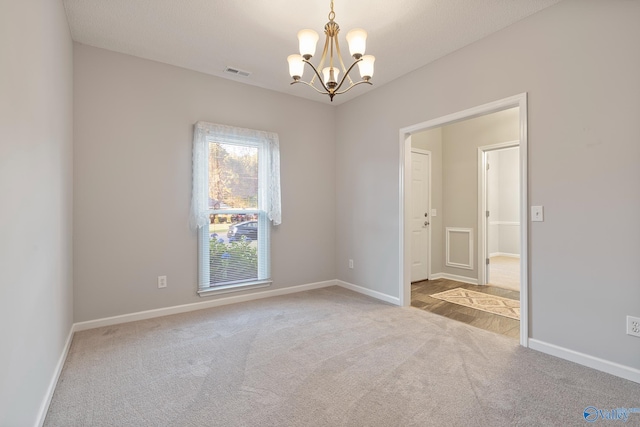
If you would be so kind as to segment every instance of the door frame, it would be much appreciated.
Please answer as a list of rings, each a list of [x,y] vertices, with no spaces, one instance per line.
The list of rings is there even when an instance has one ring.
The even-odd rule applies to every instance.
[[[432,187],[432,155],[431,151],[418,148],[411,147],[411,153],[416,153],[420,154],[427,155],[428,175],[428,186],[427,211],[429,214],[428,218],[430,225],[432,221],[431,213],[432,195],[431,193]],[[432,272],[431,267],[431,225],[427,229],[427,250],[428,254],[427,259],[427,280],[431,279]],[[411,277],[409,280],[411,281]]]
[[[410,217],[411,195],[407,188],[411,182],[411,135],[415,133],[519,106],[520,185],[521,197],[520,217],[521,229],[520,293],[521,316],[520,323],[520,345],[528,348],[529,326],[528,268],[528,235],[529,231],[528,214],[528,184],[527,155],[528,151],[527,126],[527,92],[492,102],[399,129],[399,257],[398,262],[399,270],[398,291],[400,306],[407,306],[411,305],[411,285],[410,281],[411,255]]]
[[[498,151],[511,148],[520,147],[519,140],[478,147],[478,236],[480,249],[478,255],[478,285],[486,285],[489,279],[486,259],[489,258],[488,241],[488,224],[489,220],[485,213],[488,209],[486,156],[489,152]],[[521,200],[519,205],[522,210]],[[522,255],[520,258],[522,265]]]

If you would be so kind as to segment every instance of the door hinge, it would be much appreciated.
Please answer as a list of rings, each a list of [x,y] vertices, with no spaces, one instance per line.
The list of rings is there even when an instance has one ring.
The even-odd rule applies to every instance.
[[[490,169],[490,165],[488,162],[486,165],[486,170],[489,170]]]
[[[486,258],[486,265],[489,265],[490,263],[490,259],[488,258]]]
[[[490,216],[490,212],[488,209],[486,212],[486,217],[488,218]]]

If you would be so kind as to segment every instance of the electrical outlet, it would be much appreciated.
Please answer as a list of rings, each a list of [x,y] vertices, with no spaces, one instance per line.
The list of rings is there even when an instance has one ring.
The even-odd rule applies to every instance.
[[[633,336],[640,337],[640,318],[637,317],[627,316],[627,334]]]
[[[352,269],[354,268],[354,263],[353,259],[349,259],[349,268]]]
[[[158,288],[166,288],[167,286],[167,276],[158,276]]]

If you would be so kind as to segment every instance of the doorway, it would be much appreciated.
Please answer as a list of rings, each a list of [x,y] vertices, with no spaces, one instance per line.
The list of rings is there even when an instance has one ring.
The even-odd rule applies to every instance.
[[[482,255],[485,261],[481,268],[479,284],[486,284],[516,291],[520,291],[520,218],[519,157],[519,141],[512,141],[478,148],[478,181],[481,185],[478,192],[479,208],[480,240]]]
[[[412,193],[410,184],[413,180],[411,168],[411,149],[412,135],[421,132],[511,109],[517,109],[520,174],[519,178],[520,196],[520,263],[520,316],[519,331],[520,345],[528,346],[528,302],[527,257],[528,224],[527,205],[527,139],[526,124],[527,120],[526,93],[515,96],[483,105],[404,128],[400,130],[400,151],[401,155],[400,170],[401,174],[400,227],[400,260],[399,294],[401,304],[408,307],[411,303],[411,274],[413,245],[412,240]],[[475,216],[472,224],[448,227],[444,227],[446,244],[462,250],[458,251],[446,249],[446,262],[454,268],[464,268],[475,271],[466,273],[466,283],[477,285],[485,281],[479,273],[484,262],[482,256],[486,256],[483,250],[479,233],[480,224]],[[472,160],[474,164],[466,167],[465,171],[472,170],[476,175],[475,166],[477,160]],[[477,186],[471,197],[476,200]],[[472,211],[477,215],[477,208],[472,206]],[[434,277],[434,271],[430,271],[430,276]],[[478,240],[474,243],[474,235]],[[481,273],[486,274],[483,268]],[[472,157],[476,159],[476,153]]]

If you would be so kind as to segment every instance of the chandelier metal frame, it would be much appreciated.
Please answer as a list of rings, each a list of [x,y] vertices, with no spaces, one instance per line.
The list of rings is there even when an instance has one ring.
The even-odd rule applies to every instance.
[[[342,58],[338,36],[340,29],[339,25],[335,22],[335,16],[333,0],[331,0],[330,5],[329,22],[324,26],[325,42],[321,58],[317,68],[309,61],[313,56],[318,37],[313,30],[301,30],[298,34],[300,45],[300,55],[290,55],[288,58],[291,76],[293,80],[290,85],[302,83],[314,89],[319,93],[329,95],[332,102],[335,95],[342,94],[361,84],[373,85],[370,80],[373,74],[373,64],[376,58],[371,55],[364,55],[366,43],[366,31],[359,29],[354,29],[346,35],[354,62],[347,68]],[[309,82],[301,80],[305,63],[312,68],[314,75]],[[361,80],[354,82],[349,74],[356,65],[360,66]],[[337,78],[340,72],[340,66],[344,74],[338,82]],[[348,86],[345,90],[340,90],[347,80]],[[316,77],[321,85],[321,89],[316,86]],[[328,57],[328,67],[323,68]]]

